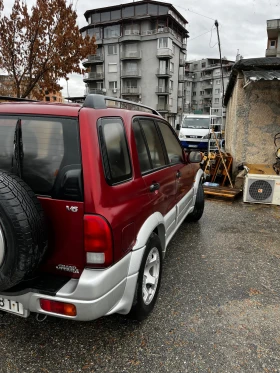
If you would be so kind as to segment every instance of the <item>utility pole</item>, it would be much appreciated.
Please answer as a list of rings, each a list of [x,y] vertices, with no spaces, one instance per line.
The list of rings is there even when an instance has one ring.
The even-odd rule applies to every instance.
[[[224,87],[223,70],[222,63],[221,48],[219,32],[219,25],[217,20],[215,20],[215,24],[217,32],[218,42],[219,49],[220,61],[221,74],[222,80],[222,107],[223,109],[224,93]]]

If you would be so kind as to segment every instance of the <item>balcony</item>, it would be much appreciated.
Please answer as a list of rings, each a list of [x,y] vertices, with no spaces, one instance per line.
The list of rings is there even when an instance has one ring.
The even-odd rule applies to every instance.
[[[179,66],[184,67],[186,62],[185,63],[185,59],[184,58],[180,58],[179,61]]]
[[[88,92],[86,93],[91,94],[104,94],[104,91],[102,89],[94,88],[88,88]]]
[[[122,89],[122,95],[128,95],[126,94],[133,95],[140,95],[141,93],[141,87],[127,87],[123,86]]]
[[[139,69],[133,70],[129,70],[123,69],[121,72],[121,78],[141,78],[141,70]]]
[[[83,66],[88,66],[94,64],[99,64],[104,62],[104,58],[103,54],[100,54],[96,55],[89,55],[87,60],[86,60],[82,62]]]
[[[266,57],[277,57],[277,49],[266,49]]]
[[[173,54],[171,49],[167,48],[158,48],[157,51],[157,56],[159,59],[162,58],[171,58],[169,59],[173,58]]]
[[[161,95],[169,95],[170,93],[170,89],[167,87],[158,86],[157,88],[156,86],[156,94]]]
[[[142,56],[141,51],[125,51],[121,53],[121,60],[127,60],[131,59],[134,60],[138,60],[142,58]]]
[[[157,71],[156,76],[159,77],[171,77],[173,73],[170,69],[166,68],[165,69],[163,68],[158,68]]]
[[[125,30],[119,40],[120,42],[131,41],[137,41],[141,40],[140,30]]]
[[[203,95],[203,99],[208,99],[212,98],[212,91],[211,93],[209,92],[210,93],[206,93]]]
[[[280,19],[276,19],[272,20],[267,20],[267,30],[275,30],[280,29]]]
[[[157,104],[157,111],[164,112],[165,112],[169,111],[170,107],[169,108],[169,104]]]
[[[103,72],[99,73],[95,72],[90,72],[85,74],[84,75],[83,80],[84,82],[98,80],[103,80],[104,78],[104,74]]]

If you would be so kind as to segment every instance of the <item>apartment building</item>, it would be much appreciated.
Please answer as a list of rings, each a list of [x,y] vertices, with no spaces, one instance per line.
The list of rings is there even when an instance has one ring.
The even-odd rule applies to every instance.
[[[210,108],[213,108],[213,113],[221,115],[222,111],[223,89],[223,84],[225,93],[232,67],[235,62],[224,59],[222,61],[222,70],[221,68],[220,59],[216,58],[206,58],[201,60],[187,62],[185,68],[185,95],[184,111],[188,112],[206,114],[210,113]]]
[[[91,55],[82,63],[88,71],[84,77],[86,85],[86,93],[98,93],[142,103],[155,108],[174,126],[177,113],[183,112],[186,51],[188,32],[186,28],[187,21],[182,16],[170,3],[148,0],[141,1],[85,11],[85,15],[88,25],[80,30],[83,35],[95,36],[98,47],[95,55]]]
[[[268,35],[267,43],[267,47],[265,55],[267,57],[280,57],[280,19],[275,19],[271,20],[267,20],[267,37]]]

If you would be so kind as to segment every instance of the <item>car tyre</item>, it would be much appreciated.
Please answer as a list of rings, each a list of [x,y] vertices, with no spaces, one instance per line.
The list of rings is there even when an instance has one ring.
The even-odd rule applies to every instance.
[[[16,285],[23,280],[31,276],[38,267],[47,249],[47,235],[43,212],[41,205],[36,196],[27,184],[17,176],[4,171],[0,171],[0,291],[6,290]]]
[[[196,222],[202,217],[204,210],[205,199],[203,187],[201,182],[200,181],[197,192],[196,199],[193,212],[188,215],[186,219],[187,222]]]
[[[155,305],[158,295],[161,281],[162,269],[162,250],[160,240],[156,233],[152,233],[146,245],[146,248],[142,260],[138,276],[138,279],[132,308],[129,314],[129,317],[135,320],[141,321],[145,319],[152,311]]]

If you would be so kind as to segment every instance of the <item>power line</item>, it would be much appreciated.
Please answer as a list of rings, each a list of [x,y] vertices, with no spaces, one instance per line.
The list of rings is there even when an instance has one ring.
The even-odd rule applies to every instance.
[[[191,9],[187,9],[178,5],[175,5],[175,6],[185,10],[185,11],[189,11],[190,12],[201,16],[205,18],[206,18],[210,19],[214,21],[216,20],[212,18],[201,14],[190,10]]]
[[[188,38],[188,42],[195,39],[208,33],[212,31],[212,29],[208,30],[210,31],[206,31],[206,32],[199,35],[193,38],[189,39]]]

